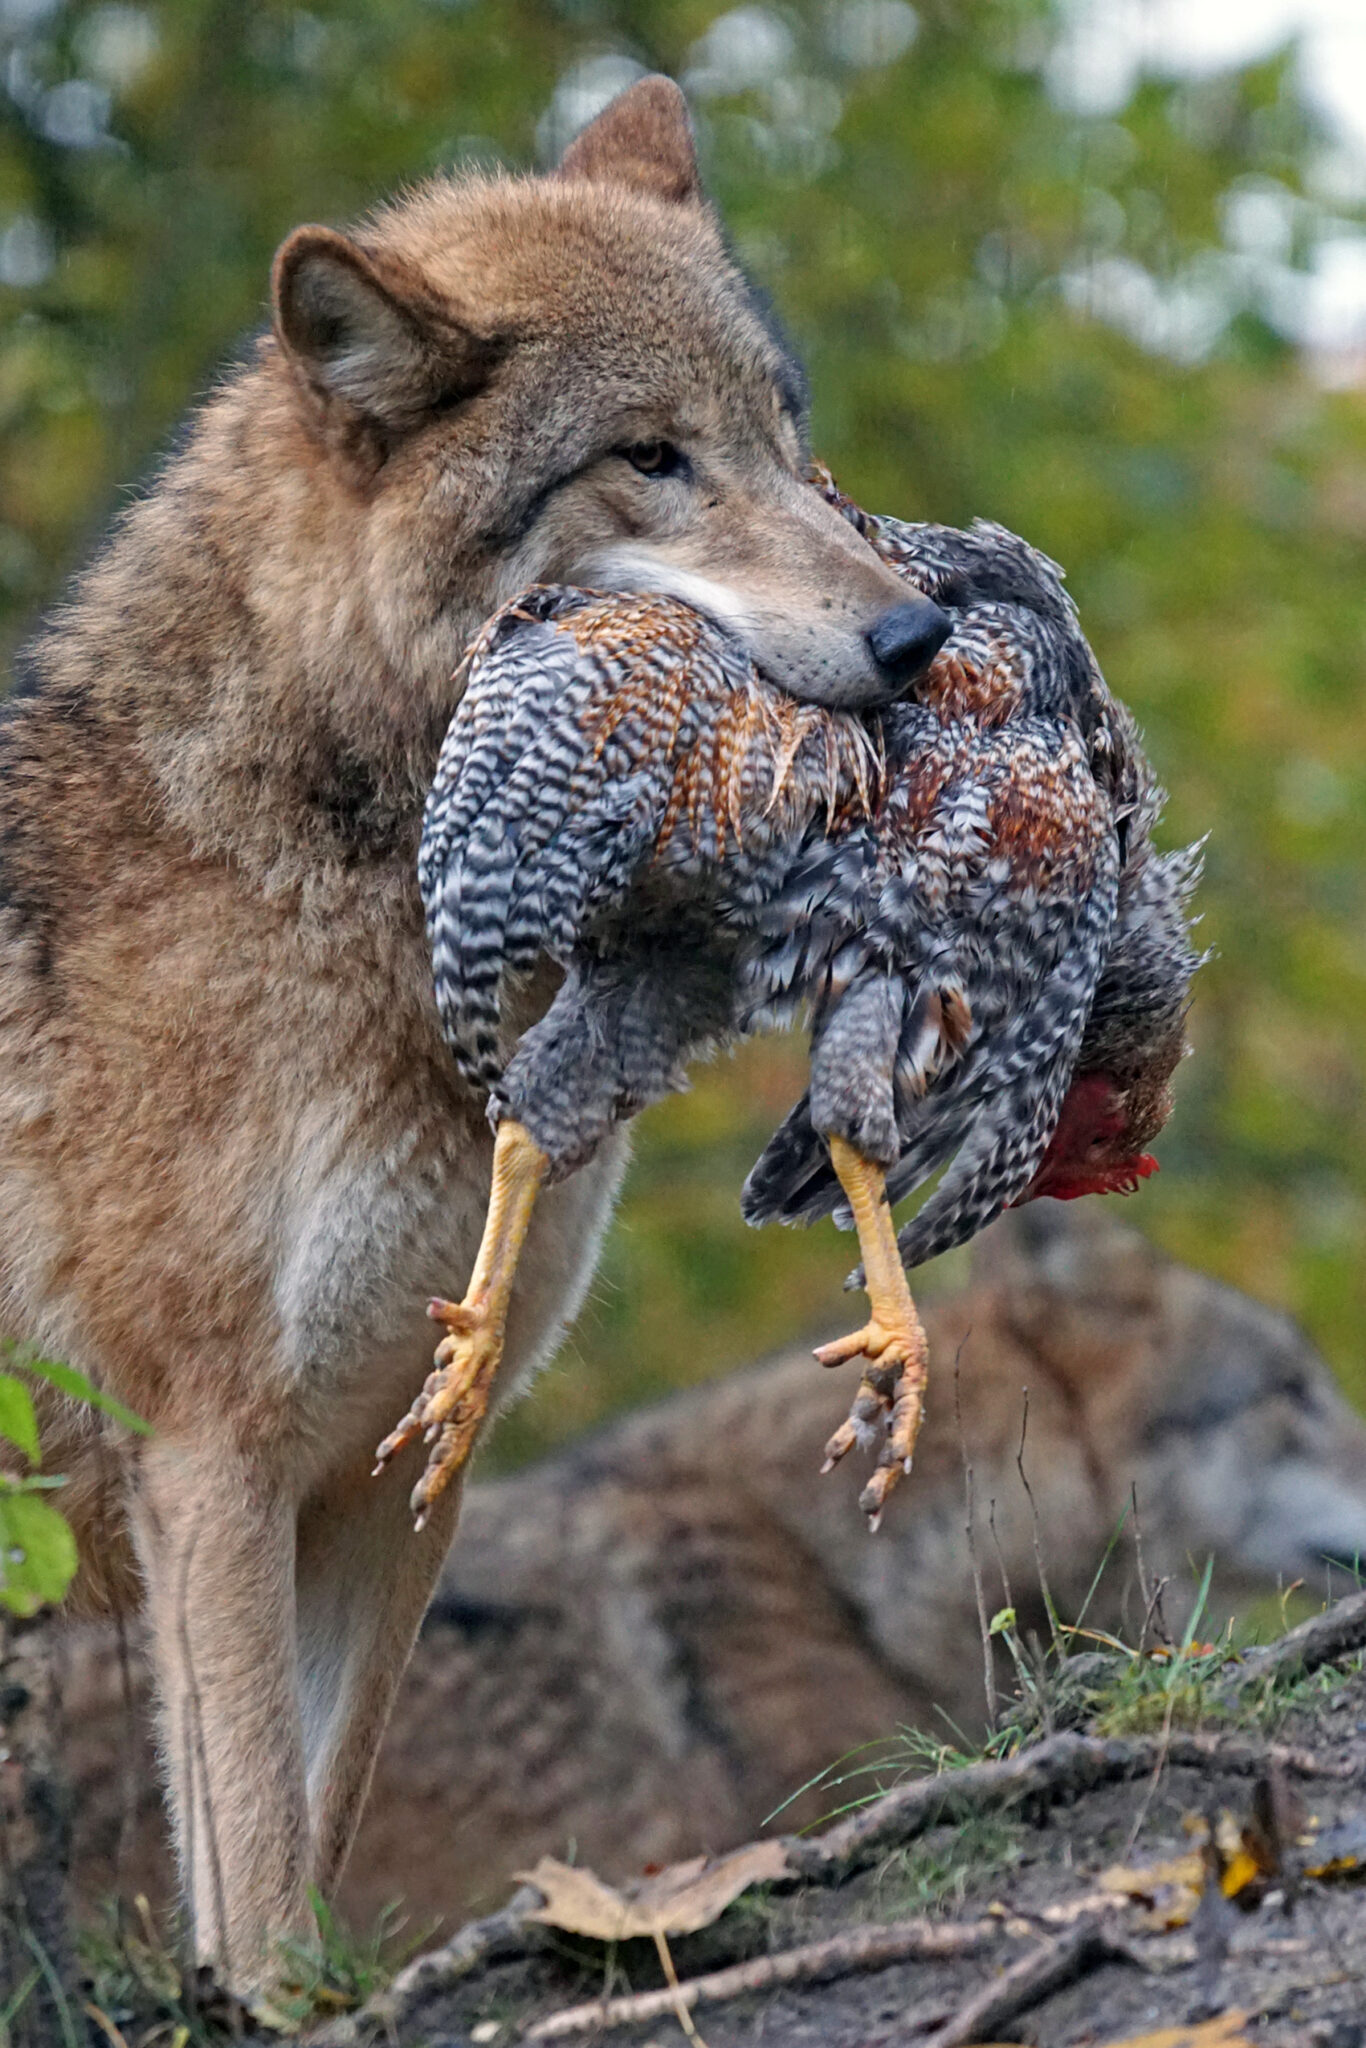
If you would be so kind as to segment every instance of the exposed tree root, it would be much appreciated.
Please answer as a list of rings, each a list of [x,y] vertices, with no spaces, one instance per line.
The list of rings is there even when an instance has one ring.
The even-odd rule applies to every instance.
[[[1351,1776],[1351,1766],[1325,1763],[1309,1752],[1231,1735],[1179,1733],[1164,1737],[1104,1738],[1064,1732],[1032,1745],[1012,1757],[912,1781],[843,1819],[819,1837],[788,1842],[788,1865],[793,1875],[816,1881],[836,1881],[940,1825],[955,1824],[1023,1802],[1043,1807],[1102,1785],[1146,1776],[1161,1764],[1192,1766],[1235,1776],[1254,1776],[1273,1761],[1295,1776]]]
[[[584,2003],[550,2015],[529,2025],[522,2036],[527,2041],[552,2041],[592,2029],[603,2029],[665,2017],[683,2007],[686,2011],[795,1983],[812,1984],[913,1959],[943,1959],[975,1954],[1005,1938],[999,1920],[980,1920],[958,1926],[920,1918],[881,1926],[866,1926],[805,1946],[757,1958],[678,1983],[678,1987]]]
[[[523,1885],[500,1911],[465,1926],[440,1947],[418,1956],[396,1975],[391,1985],[370,1999],[361,2010],[327,2025],[310,2036],[311,2048],[359,2048],[359,2044],[391,2040],[399,2024],[430,1995],[450,1988],[488,1961],[526,1955],[548,1938],[548,1931],[529,1917],[543,1902],[540,1891]]]
[[[1087,1917],[1019,1959],[997,1979],[972,1995],[946,2023],[924,2038],[923,2048],[968,2048],[968,2044],[987,2040],[1025,2011],[1103,1961],[1119,1956],[1130,1961],[1127,1951],[1110,1941],[1098,1917]]]
[[[1238,1667],[1215,1688],[1214,1697],[1217,1703],[1229,1704],[1252,1686],[1273,1679],[1286,1679],[1308,1674],[1321,1667],[1366,1649],[1366,1591],[1345,1598],[1288,1632],[1272,1645],[1247,1652]]]
[[[954,1824],[1025,1802],[1040,1809],[1104,1784],[1146,1777],[1163,1763],[1252,1777],[1274,1761],[1292,1775],[1330,1778],[1352,1776],[1351,1767],[1322,1761],[1309,1752],[1234,1735],[1190,1734],[1113,1739],[1066,1732],[1032,1745],[1010,1758],[912,1781],[843,1819],[820,1836],[785,1840],[785,1882],[837,1883],[939,1825]],[[502,1911],[463,1928],[442,1947],[416,1959],[361,2012],[324,2029],[315,2038],[318,2048],[354,2048],[389,2036],[428,1996],[449,1989],[486,1961],[528,1952],[546,1937],[530,1916],[543,1902],[536,1888],[524,1885]],[[731,1989],[698,1993],[685,1981],[681,1990],[704,2003],[786,1981],[814,1981],[812,1957],[844,1957],[831,1970],[872,1969],[915,1955],[948,1954],[960,1934],[980,1942],[981,1934],[937,1922],[933,1935],[947,1946],[933,1949],[923,1923],[910,1922],[883,1929],[868,1929],[780,1957],[762,1958],[693,1981],[698,1985],[727,1984]],[[589,2025],[588,2014],[603,2025],[601,2001],[550,2017],[535,2024],[527,2038],[552,2039]],[[672,1991],[641,1995],[658,2005],[627,2000],[633,2018],[646,2018],[675,2009]],[[1075,1953],[1072,1946],[1050,1944],[1059,1957]],[[1079,1937],[1074,1945],[1078,1957],[1092,1953]]]

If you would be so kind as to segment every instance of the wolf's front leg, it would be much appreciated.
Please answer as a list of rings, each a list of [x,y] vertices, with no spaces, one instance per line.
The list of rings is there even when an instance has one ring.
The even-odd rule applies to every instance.
[[[294,1591],[295,1511],[275,1459],[236,1448],[227,1420],[209,1414],[193,1440],[161,1433],[142,1449],[130,1493],[130,1519],[145,1581],[171,1816],[197,1951],[239,1992],[266,1986],[281,1939],[310,1939],[316,1931],[308,1897],[309,1841],[296,1660]]]
[[[415,1535],[404,1490],[372,1484],[368,1456],[361,1455],[352,1472],[337,1479],[300,1516],[297,1570],[298,1638],[306,1768],[313,1837],[312,1877],[323,1893],[330,1893],[340,1876],[355,1833],[392,1702],[455,1529],[463,1486],[459,1477],[434,1500],[419,1534]]]

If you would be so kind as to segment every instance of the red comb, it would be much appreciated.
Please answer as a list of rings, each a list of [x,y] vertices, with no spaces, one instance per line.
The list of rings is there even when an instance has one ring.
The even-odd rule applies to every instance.
[[[1054,1176],[1044,1171],[1037,1176],[1021,1200],[1044,1196],[1059,1200],[1070,1200],[1093,1194],[1132,1194],[1140,1182],[1160,1170],[1156,1157],[1145,1153],[1114,1163],[1093,1174],[1061,1172]]]

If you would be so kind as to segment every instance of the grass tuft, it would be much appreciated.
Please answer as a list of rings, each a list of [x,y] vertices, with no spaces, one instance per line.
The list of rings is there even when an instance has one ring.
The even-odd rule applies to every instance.
[[[430,1928],[411,1935],[395,1906],[386,1908],[367,1932],[353,1935],[319,1896],[314,1895],[318,1942],[287,1943],[281,1948],[281,1985],[256,2003],[250,2014],[218,1987],[210,1970],[187,1964],[182,1930],[158,1927],[145,1897],[138,1896],[131,1910],[109,1903],[95,1926],[81,1935],[79,1949],[87,1996],[86,2009],[104,2040],[130,2048],[217,2048],[247,2031],[291,2037],[316,2022],[360,2006],[389,1983],[398,1967],[430,1936]]]

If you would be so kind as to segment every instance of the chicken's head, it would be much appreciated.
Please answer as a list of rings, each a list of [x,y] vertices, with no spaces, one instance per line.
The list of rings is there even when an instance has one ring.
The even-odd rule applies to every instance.
[[[1142,1148],[1165,1124],[1173,1103],[1165,1074],[1157,1084],[1152,1077],[1141,1077],[1127,1087],[1105,1072],[1091,1072],[1074,1077],[1047,1149],[1035,1175],[1015,1205],[1043,1196],[1066,1201],[1090,1194],[1133,1192],[1141,1181],[1158,1170],[1158,1161]]]

